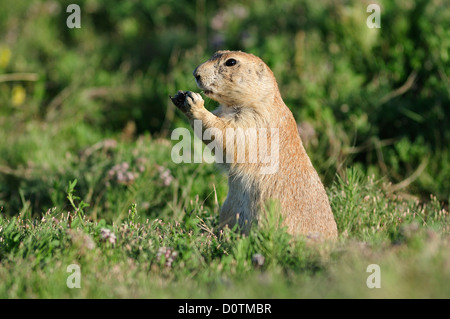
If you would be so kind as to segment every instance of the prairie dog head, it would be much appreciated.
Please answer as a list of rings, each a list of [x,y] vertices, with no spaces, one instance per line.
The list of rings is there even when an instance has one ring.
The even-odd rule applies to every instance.
[[[202,89],[207,96],[217,101],[223,105],[231,107],[236,106],[243,106],[258,107],[258,105],[271,103],[275,95],[278,91],[278,87],[274,75],[268,66],[259,58],[253,55],[239,51],[218,51],[208,60],[196,68],[193,73],[199,88]]]

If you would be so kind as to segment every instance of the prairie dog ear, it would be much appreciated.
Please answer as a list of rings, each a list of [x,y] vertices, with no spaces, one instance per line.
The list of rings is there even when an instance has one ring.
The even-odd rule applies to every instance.
[[[264,72],[266,69],[266,64],[263,62],[259,62],[258,65],[258,71],[260,72]]]
[[[259,78],[261,79],[265,73],[266,69],[266,64],[263,62],[259,62],[256,68],[256,72]]]

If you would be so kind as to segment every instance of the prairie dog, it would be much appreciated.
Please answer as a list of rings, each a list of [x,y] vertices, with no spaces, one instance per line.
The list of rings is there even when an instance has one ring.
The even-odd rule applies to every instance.
[[[211,113],[205,108],[203,97],[199,93],[179,91],[172,100],[177,107],[186,114],[192,125],[197,121],[201,121],[202,130],[214,129],[217,134],[209,138],[202,138],[205,144],[214,145],[222,154],[228,174],[229,191],[220,212],[219,227],[232,226],[239,222],[240,229],[245,233],[249,231],[251,224],[261,218],[268,200],[272,199],[279,203],[284,225],[289,233],[296,235],[320,235],[324,238],[333,239],[337,238],[337,228],[324,187],[303,146],[294,117],[282,100],[275,77],[269,67],[259,58],[253,55],[239,51],[218,51],[208,60],[196,68],[193,73],[198,86],[206,96],[219,102],[220,106]],[[264,142],[266,149],[274,150],[276,162],[272,170],[264,171],[268,164],[267,157],[259,156]],[[237,155],[240,149],[244,149],[245,160],[238,161]],[[245,135],[227,135],[228,131],[240,130]],[[250,157],[256,155],[257,159],[252,161]]]

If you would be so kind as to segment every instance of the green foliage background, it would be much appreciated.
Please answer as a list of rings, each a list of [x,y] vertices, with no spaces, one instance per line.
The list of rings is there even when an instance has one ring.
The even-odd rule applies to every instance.
[[[89,163],[80,163],[76,153],[106,138],[135,140],[137,136],[150,134],[154,137],[168,137],[173,128],[186,125],[185,119],[170,103],[168,96],[179,90],[197,90],[191,73],[194,68],[218,49],[244,50],[262,57],[274,71],[284,98],[304,132],[304,141],[314,164],[327,185],[349,165],[356,166],[366,173],[385,178],[403,190],[427,198],[430,192],[446,202],[449,198],[450,162],[449,151],[450,75],[450,9],[447,1],[381,1],[381,29],[369,29],[366,25],[367,1],[128,1],[87,0],[77,2],[81,9],[81,29],[66,28],[66,6],[73,1],[12,1],[2,0],[0,16],[0,73],[31,73],[32,79],[0,80],[0,204],[9,213],[18,212],[24,198],[31,199],[34,210],[41,212],[44,207],[58,204],[51,194],[66,185],[68,180],[78,176],[83,192],[100,192],[88,180],[98,178]]]

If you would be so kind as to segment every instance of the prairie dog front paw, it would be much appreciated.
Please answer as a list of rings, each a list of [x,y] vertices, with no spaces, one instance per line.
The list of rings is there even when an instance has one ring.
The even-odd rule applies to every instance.
[[[184,114],[185,112],[186,114],[187,110],[185,106],[186,96],[187,92],[181,91],[181,90],[177,92],[177,94],[173,97],[169,95],[169,97],[175,106],[180,109]]]
[[[204,108],[204,101],[200,94],[193,92],[189,91],[183,92],[185,91],[178,91],[174,97],[169,96],[174,104],[178,108],[187,115],[191,114],[196,111]]]
[[[201,95],[197,93],[189,91],[187,92],[186,93],[186,97],[185,102],[184,104],[186,109],[187,109],[192,113],[196,111],[204,108],[204,101]]]

